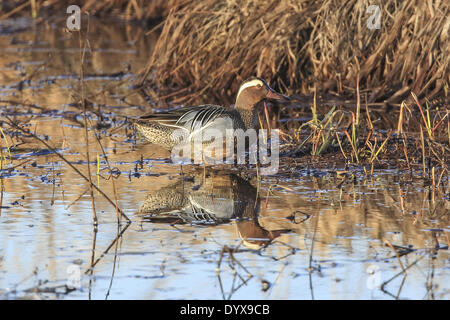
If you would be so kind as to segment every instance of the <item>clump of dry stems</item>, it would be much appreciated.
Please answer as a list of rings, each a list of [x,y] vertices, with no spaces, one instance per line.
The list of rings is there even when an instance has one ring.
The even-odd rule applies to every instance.
[[[142,72],[139,82],[155,86],[159,89],[170,86],[182,88],[183,95],[190,91],[193,96],[206,92],[220,98],[233,96],[241,80],[254,75],[262,76],[276,85],[277,89],[308,92],[314,84],[320,84],[319,89],[356,95],[354,83],[359,74],[361,90],[370,90],[369,103],[386,100],[391,103],[399,103],[413,92],[423,101],[424,96],[430,99],[444,95],[445,87],[450,84],[450,2],[443,0],[388,0],[384,1],[354,0],[347,1],[331,0],[276,0],[272,1],[252,0],[207,0],[203,1],[185,0],[116,0],[102,1],[86,0],[79,3],[83,12],[100,16],[104,15],[149,21],[164,18],[162,31],[155,49],[149,60],[146,70]],[[63,15],[70,1],[12,0],[2,2],[0,8],[0,20],[24,12],[34,17],[43,12],[59,12]],[[380,29],[369,28],[368,23],[373,22],[374,11],[368,12],[369,5],[377,5],[380,10]]]
[[[287,0],[265,1],[258,0],[236,1],[207,0],[202,2],[190,1],[171,10],[165,21],[156,48],[140,81],[160,87],[174,85],[184,88],[188,87],[197,93],[207,92],[221,97],[232,96],[241,80],[254,75],[261,76],[277,84],[278,88],[307,91],[315,83],[320,83],[323,89],[339,92],[346,89],[355,95],[355,79],[359,73],[361,89],[370,89],[369,102],[387,100],[399,103],[413,91],[421,98],[426,96],[430,99],[443,94],[445,86],[450,83],[450,3],[446,1],[421,0],[407,1],[396,0],[380,1],[352,0],[343,2],[338,0]],[[380,29],[370,29],[366,24],[373,13],[366,12],[369,5],[375,5],[380,7]]]

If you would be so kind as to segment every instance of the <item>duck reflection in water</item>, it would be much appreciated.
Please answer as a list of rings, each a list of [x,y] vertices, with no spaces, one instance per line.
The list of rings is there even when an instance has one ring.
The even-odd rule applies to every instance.
[[[234,174],[217,172],[212,172],[205,180],[202,174],[187,177],[171,185],[149,194],[140,207],[138,214],[142,215],[144,220],[155,223],[206,225],[216,225],[226,223],[235,220],[239,235],[246,247],[256,250],[265,247],[282,234],[292,231],[288,229],[276,230],[267,230],[260,225],[258,221],[260,206],[260,200],[256,188],[252,186],[250,182]]]

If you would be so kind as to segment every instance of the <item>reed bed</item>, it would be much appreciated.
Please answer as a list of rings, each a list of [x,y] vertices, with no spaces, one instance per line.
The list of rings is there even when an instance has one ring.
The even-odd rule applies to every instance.
[[[450,2],[443,0],[388,0],[384,1],[352,0],[344,2],[336,0],[276,0],[272,1],[250,0],[207,0],[203,1],[183,0],[152,1],[134,0],[116,0],[102,1],[86,0],[79,3],[82,10],[90,15],[104,16],[146,21],[150,24],[163,19],[161,33],[155,49],[137,83],[162,94],[152,94],[153,98],[167,95],[167,86],[173,87],[169,94],[179,91],[196,96],[200,93],[207,93],[220,99],[232,97],[242,79],[256,75],[261,76],[274,83],[276,88],[284,91],[310,93],[315,85],[321,91],[331,91],[356,97],[355,83],[358,74],[361,89],[370,91],[368,102],[383,101],[400,104],[403,99],[410,99],[410,91],[414,92],[421,100],[446,97],[450,80]],[[65,8],[72,3],[68,1],[13,0],[1,2],[0,19],[22,14],[36,16],[57,12],[65,13]],[[369,27],[368,23],[376,22],[373,11],[367,11],[371,4],[380,8],[380,29]]]
[[[221,97],[234,95],[241,80],[254,75],[262,76],[282,90],[310,92],[315,83],[319,89],[340,93],[347,92],[355,96],[356,78],[359,74],[361,89],[370,89],[369,102],[386,100],[399,103],[413,91],[421,98],[426,96],[430,99],[444,95],[450,82],[450,4],[445,1],[403,1],[399,0],[377,1],[353,0],[344,2],[336,0],[311,1],[307,0],[249,1],[232,1],[207,0],[202,2],[192,1],[171,11],[165,20],[157,45],[140,80],[140,84],[150,84],[160,88],[172,85],[199,93],[205,92]],[[380,7],[380,29],[371,29],[366,25],[372,14],[366,11],[371,3]]]

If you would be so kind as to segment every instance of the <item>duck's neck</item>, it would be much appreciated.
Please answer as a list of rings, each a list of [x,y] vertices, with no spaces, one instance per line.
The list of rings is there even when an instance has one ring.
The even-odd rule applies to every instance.
[[[247,93],[249,92],[245,91],[238,95],[236,99],[235,108],[239,113],[242,119],[244,124],[247,129],[251,128],[255,129],[257,126],[257,115],[256,104],[258,103],[252,96]]]
[[[240,106],[236,105],[235,108],[238,112],[239,113],[244,124],[247,129],[252,128],[256,128],[257,124],[257,113],[256,108],[251,108],[251,109],[239,107]]]

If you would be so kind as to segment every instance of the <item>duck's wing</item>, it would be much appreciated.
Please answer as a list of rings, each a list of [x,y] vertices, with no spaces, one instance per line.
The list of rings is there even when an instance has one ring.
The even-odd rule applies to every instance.
[[[229,111],[225,108],[217,105],[199,105],[201,106],[185,107],[178,109],[160,113],[152,114],[141,117],[138,121],[149,122],[156,122],[162,125],[164,125],[184,129],[193,132],[205,128],[216,119]]]

